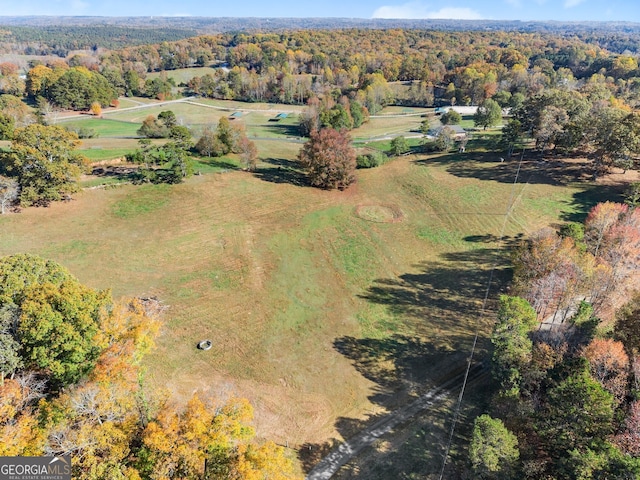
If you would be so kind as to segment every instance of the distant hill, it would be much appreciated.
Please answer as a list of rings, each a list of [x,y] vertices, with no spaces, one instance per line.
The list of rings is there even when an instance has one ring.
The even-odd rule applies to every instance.
[[[277,32],[306,29],[316,30],[358,28],[367,29],[412,29],[450,31],[506,31],[550,33],[565,36],[576,36],[587,43],[594,43],[616,53],[630,52],[635,53],[640,52],[640,23],[622,22],[555,22],[499,20],[393,19],[331,18],[283,18],[179,17],[102,17],[80,16],[21,16],[0,18],[0,43],[19,45],[38,43],[46,46],[46,51],[36,51],[27,53],[64,55],[66,50],[101,48],[114,49],[130,46],[174,41],[203,34],[234,32]]]
[[[600,31],[626,33],[640,33],[640,23],[624,22],[574,22],[494,20],[405,19],[322,18],[272,18],[242,17],[160,17],[156,16],[140,17],[42,16],[26,16],[12,17],[8,16],[0,18],[0,24],[7,26],[66,26],[70,27],[103,25],[115,26],[161,28],[169,27],[205,33],[258,30],[263,31],[302,29],[361,28],[398,28],[448,30],[478,30],[535,31],[561,33],[591,32]]]

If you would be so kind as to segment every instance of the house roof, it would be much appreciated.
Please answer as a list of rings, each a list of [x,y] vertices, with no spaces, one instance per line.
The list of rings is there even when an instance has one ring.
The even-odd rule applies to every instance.
[[[456,124],[452,125],[449,125],[439,126],[433,129],[432,134],[435,135],[439,134],[444,128],[448,128],[452,130],[453,131],[455,135],[466,135],[466,130],[462,127],[459,125],[454,125]]]

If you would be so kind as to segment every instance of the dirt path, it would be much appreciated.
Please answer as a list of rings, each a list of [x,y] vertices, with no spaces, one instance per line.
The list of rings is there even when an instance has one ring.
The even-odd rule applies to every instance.
[[[376,440],[388,433],[401,424],[406,422],[421,412],[428,409],[448,396],[454,388],[462,385],[464,374],[459,374],[441,385],[428,391],[409,404],[392,412],[360,432],[347,441],[343,443],[318,463],[306,476],[306,480],[328,480],[343,466],[367,447],[372,445]],[[482,374],[482,366],[476,366],[471,369],[469,378],[475,378]]]

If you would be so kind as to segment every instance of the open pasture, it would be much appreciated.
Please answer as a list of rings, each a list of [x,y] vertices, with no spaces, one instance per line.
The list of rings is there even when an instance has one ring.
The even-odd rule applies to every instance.
[[[297,136],[297,112],[300,108],[292,108],[288,105],[280,105],[270,104],[268,109],[265,104],[252,104],[228,101],[214,101],[205,99],[195,98],[178,102],[164,103],[135,108],[120,110],[112,110],[107,113],[105,122],[117,122],[130,125],[136,125],[135,131],[147,116],[152,115],[157,116],[161,111],[170,110],[175,113],[179,124],[192,127],[196,130],[205,125],[215,126],[223,116],[229,118],[235,123],[244,124],[250,137],[272,137]],[[111,136],[107,130],[109,123],[103,124],[96,123],[96,127],[104,129],[106,136]],[[287,118],[276,120],[276,116],[282,112],[290,114]],[[91,126],[83,123],[88,120],[75,120],[84,125]]]
[[[142,108],[135,108],[124,110],[115,110],[108,113],[109,119],[140,124],[147,116],[152,115],[156,116],[163,111],[170,110],[174,112],[177,118],[179,124],[187,125],[198,124],[217,123],[220,117],[229,115],[229,113],[222,110],[207,107],[203,105],[198,105],[185,102],[174,102],[170,103],[162,103],[157,105],[151,104]]]
[[[210,75],[214,75],[217,69],[212,67],[192,67],[190,68],[177,69],[163,72],[154,72],[147,74],[146,78],[151,79],[158,78],[166,75],[167,78],[172,78],[175,82],[178,85],[189,82],[192,78],[201,77],[208,74]]]
[[[260,111],[269,113],[273,112],[274,117],[278,113],[283,112],[294,113],[298,113],[305,108],[305,105],[282,104],[261,102],[247,102],[232,100],[224,100],[193,97],[193,101],[199,103],[223,109],[230,111],[241,110]]]
[[[204,99],[196,99],[170,103],[156,102],[142,105],[136,100],[129,107],[109,110],[101,118],[85,115],[66,118],[60,117],[55,124],[70,128],[89,128],[96,132],[96,138],[84,139],[80,148],[91,161],[101,161],[119,158],[138,147],[138,136],[137,131],[145,118],[150,115],[158,115],[161,111],[172,110],[176,115],[179,123],[190,127],[196,141],[204,125],[216,126],[222,116],[228,117],[235,112],[242,112],[232,122],[243,126],[252,140],[259,142],[263,139],[272,142],[279,140],[299,142],[297,113],[291,113],[288,117],[276,120],[276,114],[289,111],[289,105],[270,105],[272,110],[263,107],[267,104],[249,104],[238,102],[212,101]],[[268,150],[273,150],[274,145],[270,145]],[[239,104],[244,107],[238,109]],[[280,145],[284,142],[276,142]]]
[[[289,445],[318,444],[332,437],[349,436],[364,421],[436,383],[463,362],[477,327],[484,335],[479,347],[484,350],[492,319],[477,317],[491,267],[497,266],[494,294],[508,276],[508,253],[499,237],[507,210],[511,213],[506,225],[507,244],[523,233],[584,211],[588,204],[581,185],[548,179],[533,163],[522,171],[524,183],[512,185],[517,165],[513,162],[500,163],[481,152],[464,155],[410,156],[395,160],[379,168],[358,172],[358,183],[343,192],[330,192],[306,187],[295,160],[299,144],[258,140],[261,161],[255,174],[234,170],[231,163],[225,173],[195,176],[182,185],[130,186],[79,193],[74,201],[0,217],[0,253],[33,252],[60,262],[86,283],[97,288],[112,288],[115,295],[154,295],[170,306],[157,351],[147,359],[149,383],[169,390],[180,400],[196,389],[215,391],[226,388],[250,399],[255,406],[259,433]],[[198,351],[194,345],[204,338],[214,341],[209,352]]]
[[[70,120],[62,120],[56,123],[56,125],[70,129],[77,128],[89,128],[94,130],[99,137],[133,138],[137,137],[136,131],[140,128],[142,121],[138,123],[112,118],[98,118],[87,116],[87,117],[68,119]]]
[[[394,109],[399,107],[388,107],[382,110],[382,115],[374,116],[366,123],[350,132],[352,138],[357,141],[365,141],[384,136],[397,136],[401,135],[406,136],[412,135],[421,136],[420,126],[422,122],[427,118],[420,115],[411,115],[396,113]]]

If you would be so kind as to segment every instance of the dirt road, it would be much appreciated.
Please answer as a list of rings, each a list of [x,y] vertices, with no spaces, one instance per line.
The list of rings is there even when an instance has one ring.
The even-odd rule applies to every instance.
[[[431,407],[442,400],[462,385],[464,374],[460,374],[439,386],[428,391],[406,406],[392,412],[360,432],[349,440],[343,443],[318,463],[307,475],[306,480],[328,480],[344,465],[368,446],[372,445],[375,441],[423,411]],[[479,366],[470,369],[470,378],[477,376],[483,369]]]

